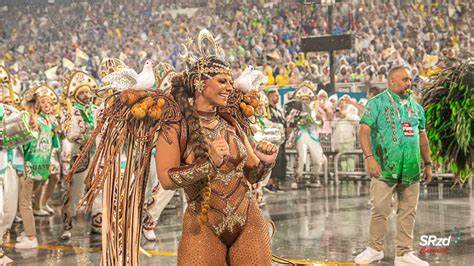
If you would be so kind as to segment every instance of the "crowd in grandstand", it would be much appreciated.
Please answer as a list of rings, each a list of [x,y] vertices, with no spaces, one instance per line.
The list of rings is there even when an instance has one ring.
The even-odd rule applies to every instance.
[[[261,67],[269,77],[268,85],[280,85],[297,84],[304,80],[311,80],[322,86],[329,84],[329,61],[327,53],[309,54],[305,57],[300,51],[299,45],[302,37],[329,34],[327,11],[327,5],[308,5],[303,8],[294,0],[281,9],[278,5],[264,6],[232,5],[226,7],[191,9],[183,14],[165,12],[166,6],[152,8],[144,3],[132,7],[112,4],[83,4],[36,6],[24,6],[3,8],[1,12],[0,47],[1,60],[23,81],[45,80],[49,69],[58,66],[55,72],[60,76],[70,66],[69,62],[85,68],[97,78],[97,66],[104,57],[122,58],[129,66],[138,70],[148,58],[172,63],[178,70],[182,69],[179,58],[180,44],[201,28],[207,28],[217,35],[236,74],[248,64]],[[472,19],[468,4],[413,4],[406,1],[403,6],[380,3],[369,9],[353,4],[335,4],[333,34],[351,33],[354,37],[353,50],[336,51],[336,82],[384,82],[391,65],[407,64],[415,75],[429,75],[439,55],[456,55],[471,50],[473,40],[470,35]]]

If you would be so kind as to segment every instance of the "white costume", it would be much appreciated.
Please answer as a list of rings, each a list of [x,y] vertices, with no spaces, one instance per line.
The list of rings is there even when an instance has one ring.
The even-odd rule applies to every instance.
[[[90,89],[92,92],[98,88],[98,84],[94,78],[83,72],[77,71],[72,76],[67,87],[67,97],[72,100],[74,105],[70,114],[67,114],[63,119],[63,131],[68,141],[72,144],[71,151],[72,158],[71,165],[79,154],[82,147],[86,143],[95,127],[94,106],[90,104],[86,106],[79,101],[76,96],[77,92],[82,89]],[[63,218],[63,231],[62,239],[68,239],[71,235],[70,231],[72,228],[72,218],[75,217],[77,205],[83,196],[85,184],[85,180],[93,155],[92,151],[88,157],[83,160],[73,176],[71,183],[63,197],[63,206],[62,210]],[[101,213],[102,206],[101,197],[98,197],[92,207],[92,232],[97,233],[101,232],[102,211]]]
[[[312,177],[310,182],[310,186],[315,187],[321,187],[319,175],[324,163],[326,159],[320,142],[319,131],[321,124],[316,122],[313,116],[315,115],[311,113],[306,114],[302,113],[298,121],[296,131],[296,137],[295,141],[298,159],[297,157],[295,168],[295,177],[298,182],[302,181],[305,162],[307,164],[307,155],[309,150],[311,162]],[[295,97],[297,100],[301,100],[307,96],[310,100],[314,99],[314,95],[313,91],[315,87],[311,82],[303,82],[295,93]],[[293,184],[291,188],[295,188]]]

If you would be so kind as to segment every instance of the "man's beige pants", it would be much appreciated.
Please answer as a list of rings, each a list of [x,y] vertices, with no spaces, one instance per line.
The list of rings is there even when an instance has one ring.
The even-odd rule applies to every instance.
[[[412,250],[413,232],[419,194],[419,182],[409,185],[396,184],[391,186],[384,182],[376,178],[372,178],[370,188],[372,206],[371,211],[369,234],[370,232],[369,246],[378,251],[382,251],[384,247],[384,238],[387,226],[388,217],[392,209],[392,195],[395,191],[397,194],[398,204],[396,222],[396,231],[395,242],[397,250],[397,256],[402,256]]]

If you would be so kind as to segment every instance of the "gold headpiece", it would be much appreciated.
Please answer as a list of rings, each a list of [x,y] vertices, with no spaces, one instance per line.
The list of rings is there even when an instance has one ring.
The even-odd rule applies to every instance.
[[[73,99],[75,99],[76,93],[79,89],[84,88],[89,88],[93,93],[99,86],[96,80],[91,76],[81,71],[76,71],[72,76],[68,84],[66,89],[67,97]]]
[[[226,74],[231,75],[231,71],[228,66],[215,62],[211,64],[210,59],[213,57],[225,62],[223,50],[218,46],[214,37],[207,29],[203,29],[199,32],[197,46],[198,57],[189,54],[189,49],[194,42],[189,38],[181,47],[184,53],[179,54],[182,60],[187,63],[187,69],[182,73],[189,77],[195,75],[198,77],[191,81],[197,91],[202,92],[204,85],[204,80],[212,78],[211,74]]]
[[[13,78],[9,73],[5,66],[0,66],[0,86],[1,92],[0,90],[2,101],[3,103],[4,98],[9,97],[13,100],[14,96],[13,86],[14,86]]]
[[[66,87],[69,83],[72,77],[72,76],[75,72],[75,70],[66,69],[63,73],[62,76],[63,80],[62,84],[65,89]]]
[[[0,82],[0,102],[3,102],[5,98],[9,98],[8,97],[12,98],[12,96],[9,91],[9,85],[7,84],[1,84]]]
[[[160,62],[154,67],[155,81],[156,84],[158,89],[165,91],[167,91],[171,89],[171,81],[174,76],[175,76],[176,72],[174,68],[170,64],[166,63],[162,63]]]
[[[98,71],[99,78],[102,79],[107,75],[117,71],[126,67],[126,65],[122,60],[114,58],[107,58],[103,60],[99,66]]]
[[[29,88],[31,89],[26,90],[23,95],[23,100],[24,98],[25,102],[29,102],[33,100],[34,98],[34,92],[35,92],[34,88]]]
[[[39,86],[34,88],[33,90],[39,98],[47,97],[47,98],[51,99],[53,104],[57,104],[58,102],[58,97],[54,90],[47,85],[41,85]]]
[[[315,86],[312,82],[308,81],[304,81],[304,82],[300,84],[294,95],[294,97],[300,100],[305,97],[309,97],[311,100],[315,98],[315,96],[314,92]]]
[[[0,83],[5,84],[10,84],[11,80],[11,79],[10,75],[8,71],[4,66],[0,66]]]
[[[19,94],[15,92],[14,94],[14,98],[13,101],[16,108],[17,106],[17,110],[18,108],[21,104],[22,99],[20,95]]]

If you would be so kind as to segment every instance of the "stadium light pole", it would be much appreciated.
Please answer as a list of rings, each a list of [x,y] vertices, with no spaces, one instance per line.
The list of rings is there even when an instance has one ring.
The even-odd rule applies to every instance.
[[[337,35],[333,35],[334,22],[333,21],[333,15],[334,5],[337,3],[350,3],[350,1],[344,0],[329,0],[309,1],[303,0],[301,5],[322,5],[328,7],[328,11],[327,15],[328,19],[327,30],[327,36],[313,36],[307,37],[302,39],[301,47],[303,52],[319,52],[323,51],[329,53],[329,65],[330,85],[327,89],[329,94],[335,93],[336,82],[335,81],[335,60],[334,51],[339,50],[352,49],[351,40],[352,36],[349,34]]]
[[[332,51],[329,51],[329,57],[330,77],[330,92],[328,93],[332,94],[335,93],[335,71],[334,60],[335,62],[334,54],[334,50],[330,50]],[[328,0],[328,2],[330,2],[328,6],[328,27],[329,35],[333,35],[333,12],[334,0]]]

